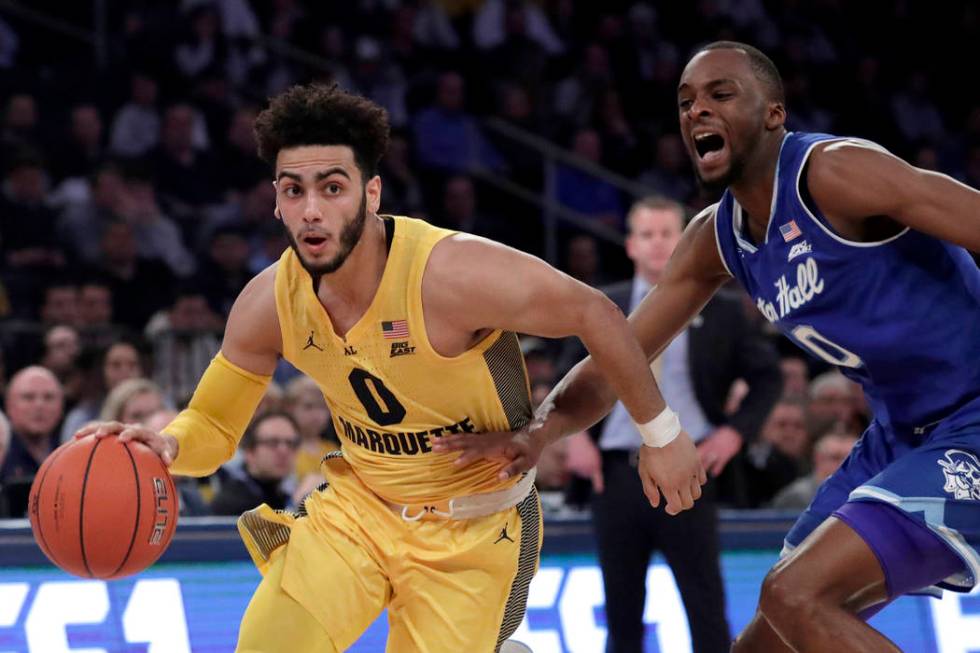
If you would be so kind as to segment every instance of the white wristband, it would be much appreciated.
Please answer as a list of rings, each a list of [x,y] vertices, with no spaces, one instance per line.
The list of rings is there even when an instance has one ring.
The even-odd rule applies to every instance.
[[[652,420],[644,424],[636,424],[645,445],[652,447],[663,447],[675,439],[681,431],[681,425],[677,414],[667,406],[659,415]]]

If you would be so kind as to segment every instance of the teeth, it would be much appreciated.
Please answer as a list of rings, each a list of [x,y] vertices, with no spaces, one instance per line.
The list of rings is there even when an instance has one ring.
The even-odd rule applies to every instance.
[[[694,139],[698,141],[702,140],[710,136],[713,136],[718,135],[712,132],[705,132],[707,133],[702,133],[694,136]]]

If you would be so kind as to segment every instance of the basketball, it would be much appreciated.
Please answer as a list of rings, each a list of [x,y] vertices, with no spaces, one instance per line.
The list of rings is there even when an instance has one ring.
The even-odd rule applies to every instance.
[[[139,572],[155,562],[167,547],[175,530],[178,507],[175,487],[166,466],[151,449],[138,442],[120,442],[117,437],[87,438],[66,442],[53,452],[39,469],[31,488],[29,500],[29,516],[35,541],[53,564],[74,575],[88,578],[111,579],[124,577]]]

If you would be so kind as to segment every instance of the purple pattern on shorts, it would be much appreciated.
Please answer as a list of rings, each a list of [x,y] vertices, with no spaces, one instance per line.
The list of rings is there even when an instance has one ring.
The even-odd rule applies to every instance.
[[[877,557],[885,576],[889,599],[928,587],[964,569],[965,563],[943,540],[924,525],[916,522],[901,511],[887,504],[876,502],[852,501],[840,507],[833,515],[851,527],[868,545]]]

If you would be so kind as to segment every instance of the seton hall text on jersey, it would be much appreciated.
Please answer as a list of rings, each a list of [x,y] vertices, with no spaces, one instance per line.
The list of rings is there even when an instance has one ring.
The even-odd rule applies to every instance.
[[[774,284],[777,291],[776,300],[778,311],[773,303],[766,301],[761,297],[757,298],[757,307],[770,322],[775,322],[787,316],[791,311],[803,306],[824,290],[824,282],[820,277],[816,260],[809,258],[804,262],[797,265],[796,286],[790,286],[784,273]]]
[[[429,430],[413,432],[401,432],[381,431],[359,426],[349,419],[336,415],[340,427],[337,431],[352,443],[377,453],[383,453],[391,455],[416,455],[431,452],[431,439],[441,437],[445,434],[465,433],[475,433],[475,428],[470,418],[466,416],[458,422]]]

